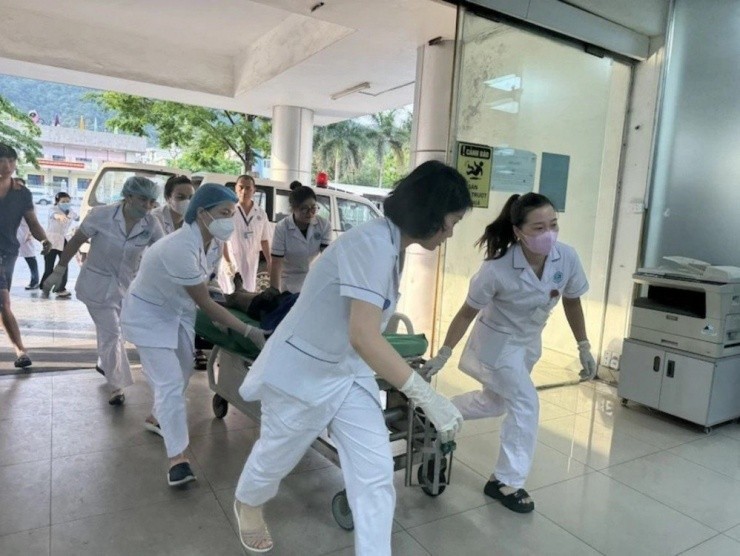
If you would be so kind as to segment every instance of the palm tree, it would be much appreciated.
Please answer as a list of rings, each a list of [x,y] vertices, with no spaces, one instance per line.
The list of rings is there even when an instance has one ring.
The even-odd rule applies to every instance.
[[[393,109],[372,115],[368,132],[369,140],[374,144],[378,160],[378,187],[383,187],[384,156],[390,151],[395,155],[399,169],[404,166],[404,147],[409,143],[410,129],[410,116],[399,126],[397,122],[398,116],[398,110]]]
[[[340,176],[342,169],[357,169],[362,159],[362,151],[367,142],[367,131],[365,127],[353,120],[347,120],[316,129],[314,133],[314,152],[318,165],[325,167],[333,166],[334,172],[332,177],[334,181],[341,181]]]

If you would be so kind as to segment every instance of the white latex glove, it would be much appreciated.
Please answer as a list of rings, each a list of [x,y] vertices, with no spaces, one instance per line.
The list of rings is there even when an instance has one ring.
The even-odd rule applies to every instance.
[[[422,408],[434,425],[439,435],[441,443],[452,441],[456,433],[460,431],[463,423],[463,418],[458,409],[445,397],[439,394],[416,372],[412,372],[410,377],[400,389],[404,394]]]
[[[44,280],[43,285],[43,292],[47,295],[51,292],[58,289],[63,279],[64,274],[68,268],[65,266],[57,264],[54,268],[51,274]]]
[[[256,327],[247,324],[247,328],[243,336],[254,343],[257,348],[261,350],[264,346],[266,341],[264,334],[262,330]]]
[[[580,373],[581,380],[590,380],[596,377],[597,369],[597,365],[591,353],[591,347],[588,340],[585,340],[578,342],[579,358],[582,366],[582,370]]]
[[[447,346],[442,346],[437,353],[437,355],[427,361],[422,367],[420,371],[421,375],[428,381],[444,367],[452,353],[452,349]]]

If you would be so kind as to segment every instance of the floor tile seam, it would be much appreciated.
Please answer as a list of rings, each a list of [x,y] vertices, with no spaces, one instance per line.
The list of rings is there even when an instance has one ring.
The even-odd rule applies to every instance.
[[[594,551],[603,556],[605,553],[599,550],[594,546],[587,541],[581,538],[573,532],[556,522],[543,513],[542,513],[535,508],[535,512],[558,528],[594,550]]]
[[[177,502],[181,501],[181,497],[177,499],[165,499],[153,501],[141,504],[130,505],[112,510],[108,510],[71,519],[62,520],[54,522],[50,522],[48,526],[52,529],[57,526],[66,525],[77,522],[108,515],[135,510],[145,509],[155,505],[170,502]],[[207,492],[201,493],[204,495],[211,494],[217,500],[214,489],[211,489]]]
[[[675,556],[680,556],[689,552],[689,551],[694,549],[705,543],[710,541],[718,537],[723,536],[727,537],[721,533],[718,534],[702,541],[676,554]]]
[[[97,454],[113,450],[118,451],[126,450],[132,448],[137,448],[142,446],[146,446],[149,441],[143,439],[142,443],[134,443],[123,445],[110,446],[98,449],[87,450],[70,454],[58,455],[55,456],[52,449],[52,460],[59,460],[85,455]]]
[[[620,434],[624,434],[632,438],[651,445],[660,447],[663,449],[668,450],[689,442],[701,439],[693,439],[689,440],[681,441],[677,444],[668,446],[667,447],[659,446],[653,442],[640,437],[628,431],[631,429],[620,429],[618,430],[611,428]],[[576,417],[580,417],[583,415],[577,412]]]
[[[625,463],[650,455],[653,455],[662,451],[667,451],[670,449],[662,449],[646,442],[646,443],[655,448],[655,451],[650,452],[622,461],[608,465],[602,468],[598,468],[586,461],[580,459],[574,455],[561,450],[554,446],[549,445],[538,437],[537,441],[561,454],[574,460],[595,470],[606,469],[615,465],[619,465]]]
[[[596,471],[609,479],[613,480],[618,483],[641,495],[646,497],[663,506],[672,510],[697,523],[719,534],[723,533],[714,527],[701,521],[698,519],[687,514],[681,510],[669,505],[669,504],[658,499],[654,496],[648,493],[643,492],[619,479],[605,474],[600,470]]]
[[[703,468],[714,472],[724,476],[732,480],[736,481],[740,480],[724,472],[710,467],[700,462],[695,461],[689,458],[682,455],[671,452],[671,454],[675,456],[690,462]],[[666,451],[670,451],[669,452],[675,448],[673,448]]]
[[[490,473],[488,477],[487,477],[476,470],[465,462],[465,461],[456,456],[454,465],[461,465],[466,468],[471,472],[480,477],[485,481],[488,481],[490,477]],[[455,483],[450,483],[453,485]]]
[[[536,493],[543,489],[548,488],[576,479],[586,476],[593,473],[598,472],[598,470],[591,467],[585,464],[582,465],[586,468],[585,472],[579,475],[566,477],[555,481],[555,482],[544,484],[533,489],[532,488],[526,489],[530,494]]]

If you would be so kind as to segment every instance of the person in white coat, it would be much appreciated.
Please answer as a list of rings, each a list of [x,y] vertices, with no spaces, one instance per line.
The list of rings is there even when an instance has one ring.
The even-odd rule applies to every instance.
[[[242,545],[251,551],[266,552],[274,545],[262,515],[262,505],[276,495],[280,481],[290,472],[317,436],[327,427],[338,452],[355,526],[355,552],[361,556],[389,556],[395,499],[392,456],[375,375],[382,377],[421,407],[434,424],[443,442],[450,440],[459,429],[462,419],[457,409],[411,369],[381,334],[396,307],[404,249],[415,243],[431,251],[452,235],[454,226],[473,205],[465,180],[456,170],[434,160],[420,165],[399,183],[384,202],[385,216],[348,231],[328,247],[308,272],[300,297],[270,338],[240,387],[240,395],[247,400],[261,399],[262,414],[260,437],[253,447],[239,479],[234,504]]]
[[[137,271],[144,250],[163,237],[164,233],[158,221],[150,213],[159,195],[157,184],[146,178],[133,175],[124,182],[122,192],[123,202],[93,208],[82,222],[79,228],[62,252],[59,262],[44,283],[44,292],[47,294],[59,286],[67,269],[67,265],[83,243],[90,240],[90,248],[77,280],[75,290],[78,298],[85,304],[96,327],[98,355],[96,370],[105,377],[111,390],[109,401],[110,405],[122,405],[125,400],[123,389],[133,383],[132,377],[121,331],[120,316],[122,299]]]
[[[242,279],[242,287],[246,290],[252,292],[257,291],[257,276],[261,250],[266,260],[269,273],[271,263],[270,242],[270,224],[267,214],[253,199],[256,189],[254,178],[248,175],[240,175],[236,181],[235,190],[239,200],[234,218],[235,230],[230,239],[225,245],[223,267],[219,275],[219,283],[223,293],[230,293],[234,291],[234,285],[232,279],[235,273],[239,273]]]
[[[332,233],[330,221],[316,215],[318,208],[316,195],[312,188],[304,186],[297,180],[290,184],[291,192],[288,199],[292,214],[283,219],[275,226],[272,245],[272,263],[270,275],[270,286],[278,290],[299,293],[311,264],[322,251],[331,243]]]
[[[67,243],[67,238],[71,226],[73,222],[79,220],[79,216],[75,212],[71,210],[71,197],[65,192],[60,192],[55,195],[54,205],[49,214],[47,230],[47,236],[52,243],[52,247],[49,253],[44,256],[45,267],[41,282],[41,287],[43,288],[44,281],[50,276],[53,271],[56,261],[61,255]],[[56,292],[57,298],[67,298],[71,296],[71,292],[67,291],[66,288],[68,273],[65,272]]]
[[[25,219],[21,219],[17,233],[17,239],[20,245],[18,254],[25,260],[30,272],[30,279],[29,284],[25,286],[25,290],[34,290],[39,288],[39,274],[38,263],[36,257],[39,251],[36,240],[31,233],[27,223]]]
[[[577,341],[583,378],[594,378],[597,366],[591,355],[580,298],[588,289],[587,279],[574,249],[557,241],[558,215],[549,199],[535,192],[510,197],[497,219],[488,226],[477,244],[486,249],[486,259],[471,280],[466,300],[453,319],[439,353],[427,362],[421,372],[429,378],[442,368],[474,319],[475,323],[460,359],[460,369],[480,382],[483,388],[454,397],[452,401],[466,420],[506,415],[500,434],[500,452],[492,474],[484,489],[485,494],[499,500],[508,508],[521,514],[534,510],[534,502],[523,487],[531,468],[536,444],[539,406],[538,394],[529,374],[541,355],[541,334],[550,313],[561,299],[569,325]]]
[[[143,371],[154,392],[154,416],[158,419],[169,460],[167,480],[170,487],[196,480],[185,453],[189,443],[184,393],[193,370],[193,349],[196,306],[215,322],[249,338],[260,348],[264,345],[264,336],[261,331],[240,321],[210,298],[208,284],[212,270],[205,256],[213,239],[227,240],[233,231],[233,215],[237,199],[234,193],[219,184],[204,184],[197,190],[185,214],[183,226],[154,245],[144,254],[140,268],[124,299],[121,320],[125,339],[135,344],[141,358]]]

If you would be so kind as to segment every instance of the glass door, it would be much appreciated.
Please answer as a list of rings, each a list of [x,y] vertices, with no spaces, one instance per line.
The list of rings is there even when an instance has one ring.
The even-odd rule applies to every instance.
[[[582,298],[589,334],[595,357],[599,351],[614,221],[622,137],[631,77],[631,66],[606,56],[598,57],[585,52],[583,46],[494,21],[463,11],[459,23],[456,83],[450,151],[453,165],[461,142],[489,147],[492,160],[489,183],[477,189],[479,205],[460,223],[445,249],[435,343],[438,348],[455,313],[464,301],[469,280],[483,260],[483,253],[473,246],[488,223],[495,219],[510,194],[534,191],[546,194],[558,206],[560,222],[559,240],[576,248],[590,283],[590,291]],[[550,317],[543,336],[543,356],[537,368],[536,383],[555,382],[576,378],[577,349],[560,304]],[[468,389],[467,378],[456,373],[449,393]]]

